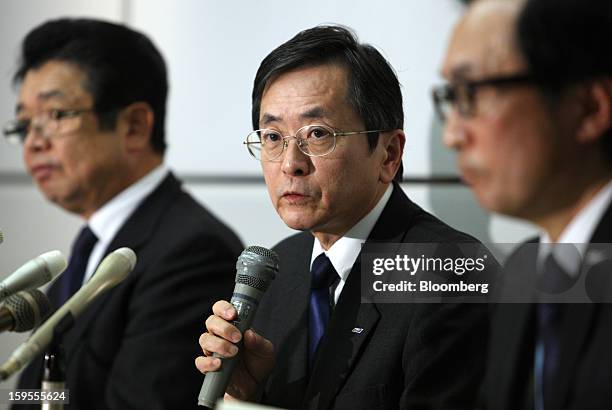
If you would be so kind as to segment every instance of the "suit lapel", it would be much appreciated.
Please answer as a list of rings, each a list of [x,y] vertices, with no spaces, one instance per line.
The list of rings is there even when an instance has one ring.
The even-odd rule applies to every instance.
[[[521,406],[521,401],[526,398],[523,389],[527,388],[525,379],[531,372],[533,364],[534,348],[533,316],[534,308],[533,304],[508,303],[499,305],[495,317],[496,322],[493,326],[505,328],[495,334],[504,336],[492,341],[497,344],[495,354],[489,356],[489,360],[497,362],[498,374],[489,376],[496,378],[499,389],[496,394],[499,398],[499,402],[506,404],[501,408],[513,409],[517,405]]]
[[[374,303],[361,303],[361,253],[352,268],[332,316],[326,333],[321,342],[316,362],[312,371],[304,402],[308,408],[326,409],[331,407],[334,399],[353,369],[373,333],[380,318],[380,312]],[[402,242],[408,229],[412,224],[413,216],[419,208],[412,204],[398,185],[394,185],[394,189],[389,201],[366,242]]]
[[[292,356],[301,358],[303,359],[287,361],[287,365],[292,367],[287,369],[287,376],[292,380],[285,380],[290,382],[297,381],[295,387],[299,392],[300,399],[304,394],[308,378],[308,305],[310,287],[306,285],[310,282],[304,282],[293,288],[285,294],[285,300],[277,306],[275,315],[278,319],[278,323],[285,324],[293,324],[287,339],[291,342],[286,344],[282,347],[290,350],[281,356]]]
[[[554,384],[554,391],[551,397],[551,408],[562,408],[566,400],[570,388],[570,384],[574,376],[574,370],[579,361],[581,354],[594,319],[597,308],[596,304],[570,304],[564,306],[565,310],[563,323],[562,327],[560,361],[556,380]]]
[[[575,370],[593,324],[597,313],[601,306],[593,303],[594,304],[583,304],[567,305],[562,331],[561,358],[559,365],[558,378],[555,384],[555,391],[552,397],[553,402],[551,404],[552,408],[561,408],[566,399]],[[612,243],[612,204],[610,204],[596,228],[590,242],[595,244],[600,243]]]
[[[283,335],[281,340],[272,340],[280,349],[277,353],[278,372],[268,384],[278,386],[284,386],[283,397],[290,397],[293,402],[292,407],[298,407],[302,401],[305,393],[308,380],[308,309],[310,286],[310,275],[309,268],[313,239],[312,235],[304,234],[304,244],[295,245],[296,252],[289,259],[282,258],[278,276],[276,280],[283,281],[278,291],[274,292],[275,297],[281,297],[276,302],[271,314],[274,320],[275,325],[283,327],[272,331],[273,335]]]
[[[498,387],[496,394],[500,403],[504,403],[503,408],[510,409],[523,406],[522,400],[528,400],[525,389],[531,389],[527,384],[532,382],[528,376],[532,374],[534,354],[534,325],[535,305],[531,303],[501,303],[496,305],[491,326],[492,337],[489,358],[489,369],[495,369],[496,374],[488,375]],[[525,283],[533,283],[536,279],[536,268],[538,250],[534,240],[529,244],[519,247],[506,262],[500,287],[500,300],[509,300],[522,292],[518,289],[531,288]],[[526,300],[530,300],[529,295],[525,295]]]
[[[121,247],[128,247],[134,250],[137,255],[139,251],[151,236],[158,220],[172,201],[181,191],[180,183],[171,172],[162,182],[138,207],[119,231],[106,250],[104,256]],[[100,296],[76,319],[73,329],[67,333],[64,341],[67,351],[72,351],[74,346],[79,343],[84,333],[95,320],[94,319],[113,293],[114,288]],[[134,272],[132,272],[124,282],[126,282]],[[134,271],[139,270],[137,264]]]
[[[612,203],[609,204],[607,209],[596,228],[590,241],[592,243],[612,243]]]

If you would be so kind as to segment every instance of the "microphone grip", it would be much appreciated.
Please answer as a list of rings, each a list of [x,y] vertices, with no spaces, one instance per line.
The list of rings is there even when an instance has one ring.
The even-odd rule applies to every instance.
[[[239,349],[237,354],[233,357],[229,358],[225,358],[215,353],[213,356],[221,359],[221,366],[219,370],[214,372],[210,372],[205,375],[204,381],[198,397],[198,405],[207,407],[212,409],[219,399],[223,397],[236,364],[240,360],[243,344],[242,338],[236,345]],[[233,295],[230,302],[237,311],[237,319],[231,322],[242,334],[250,328],[261,297],[264,293],[252,287],[242,284],[236,284]]]

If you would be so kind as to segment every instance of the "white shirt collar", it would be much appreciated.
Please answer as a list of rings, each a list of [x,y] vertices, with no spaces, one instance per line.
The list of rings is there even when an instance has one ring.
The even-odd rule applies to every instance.
[[[118,194],[100,208],[94,212],[88,221],[88,225],[97,237],[98,241],[94,247],[90,256],[84,279],[84,282],[88,280],[95,270],[102,258],[105,251],[119,230],[141,202],[165,179],[169,172],[168,168],[162,164]]]
[[[562,232],[557,243],[566,243],[575,244],[580,255],[583,256],[599,222],[612,200],[612,180],[604,186],[586,206],[582,208],[579,212],[570,222]],[[560,265],[568,272],[578,274],[579,270],[580,259],[572,258],[571,253],[563,252],[555,253],[555,257]],[[551,239],[545,231],[542,231],[540,235],[541,248],[538,261],[542,262],[551,251],[553,247]]]
[[[361,250],[362,245],[366,241],[388,202],[394,188],[390,183],[385,192],[374,208],[347,232],[344,236],[339,239],[325,252],[318,239],[315,236],[313,247],[310,266],[312,266],[314,259],[322,253],[325,253],[339,275],[341,280],[335,291],[335,300],[336,302],[352,268]]]

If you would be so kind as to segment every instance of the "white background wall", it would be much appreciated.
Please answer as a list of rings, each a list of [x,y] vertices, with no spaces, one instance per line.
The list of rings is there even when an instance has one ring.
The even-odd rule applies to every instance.
[[[157,0],[5,0],[0,3],[0,50],[4,56],[0,61],[0,121],[11,119],[14,110],[15,92],[10,84],[20,39],[34,26],[50,18],[61,16],[91,16],[129,24],[151,36],[166,58],[169,68],[171,89],[168,111],[168,164],[188,181],[186,188],[211,210],[237,231],[245,243],[271,246],[291,231],[279,220],[269,202],[263,182],[223,184],[205,181],[211,177],[260,176],[259,164],[249,158],[241,143],[250,128],[250,98],[252,82],[259,63],[268,52],[301,30],[322,23],[340,23],[354,28],[362,40],[378,47],[395,68],[403,86],[407,141],[404,163],[406,178],[456,175],[453,155],[444,149],[440,141],[440,126],[435,120],[429,94],[430,87],[439,80],[438,69],[451,26],[462,11],[458,0],[386,0],[377,2],[349,0],[294,2],[276,0],[240,1],[180,0],[173,2]],[[72,240],[82,221],[45,202],[25,174],[21,161],[21,149],[0,141],[0,228],[7,238],[0,246],[0,278],[6,276],[25,261],[49,249],[60,249],[67,255]],[[403,184],[413,200],[451,224],[486,241],[515,242],[532,233],[532,228],[507,219],[488,215],[479,208],[466,188],[455,184]],[[2,334],[0,341],[0,361],[5,360],[24,335]],[[0,388],[13,385],[11,380]]]

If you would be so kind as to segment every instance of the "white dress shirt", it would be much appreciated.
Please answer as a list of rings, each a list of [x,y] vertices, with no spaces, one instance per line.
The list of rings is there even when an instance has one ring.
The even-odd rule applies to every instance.
[[[612,200],[612,180],[606,185],[596,195],[570,222],[562,232],[557,243],[575,244],[579,255],[583,256],[594,232],[603,215],[610,204]],[[554,252],[554,248],[550,236],[545,232],[541,232],[540,237],[540,251],[538,259],[540,266],[552,250],[555,254],[555,259],[568,274],[575,276],[580,273],[580,268],[581,258],[577,258],[570,252],[564,251]]]
[[[162,164],[118,194],[99,209],[94,212],[88,221],[88,225],[98,239],[90,255],[83,281],[84,284],[93,274],[101,261],[105,251],[119,230],[144,199],[158,187],[168,174],[169,170]]]
[[[351,270],[361,250],[362,245],[368,237],[388,202],[394,187],[390,184],[381,198],[374,208],[347,232],[344,236],[339,239],[326,251],[325,251],[316,237],[314,239],[313,249],[311,259],[311,268],[313,262],[321,253],[325,253],[340,277],[340,280],[334,292],[334,304],[337,302]]]

